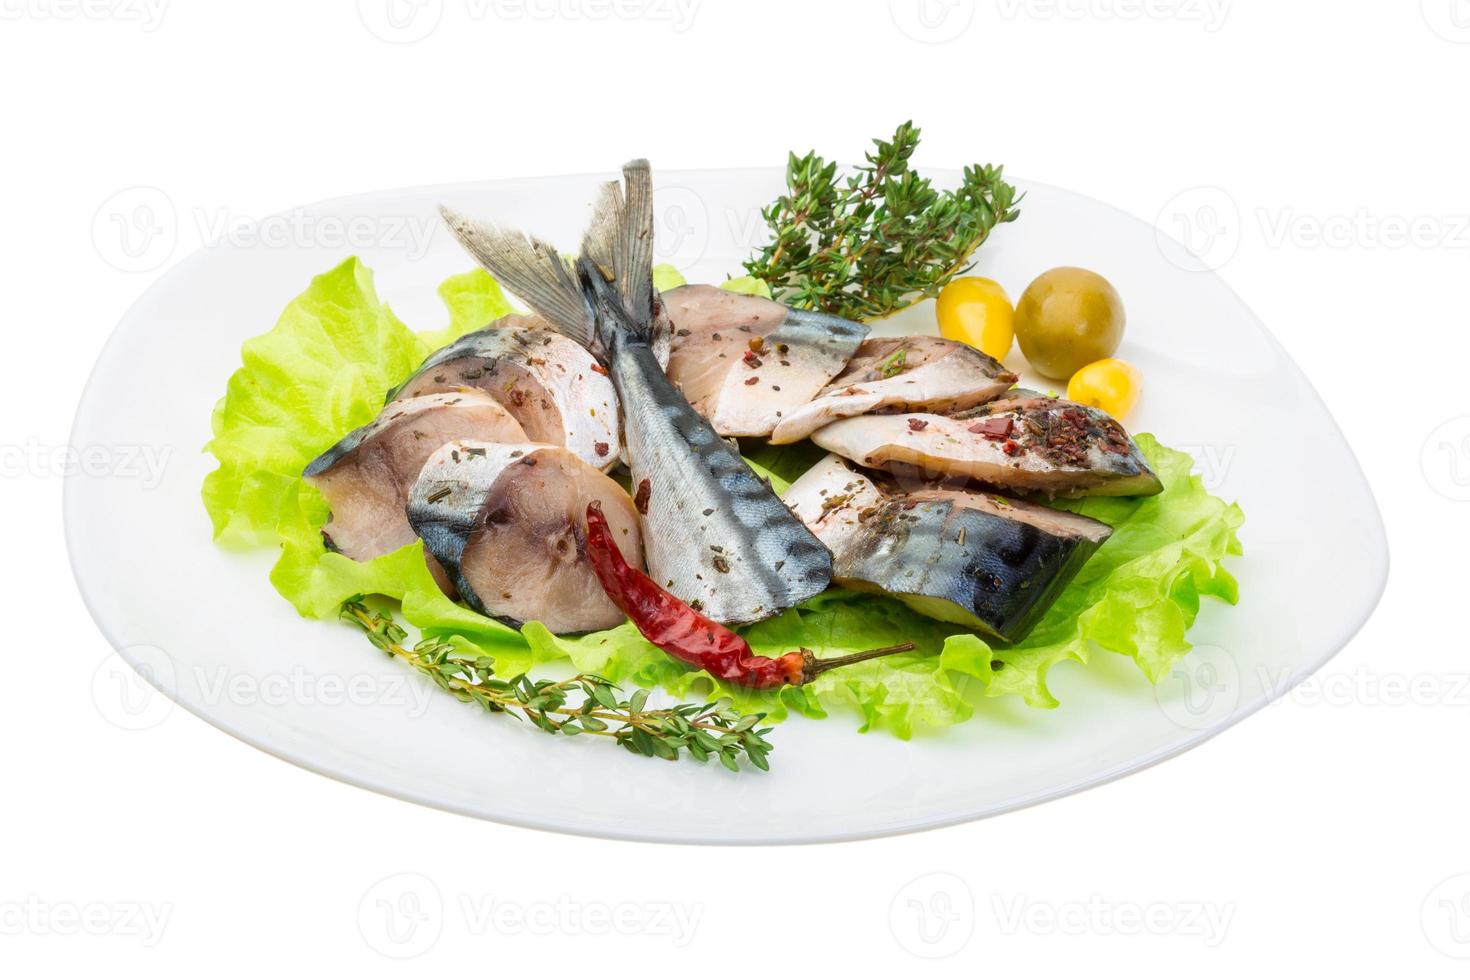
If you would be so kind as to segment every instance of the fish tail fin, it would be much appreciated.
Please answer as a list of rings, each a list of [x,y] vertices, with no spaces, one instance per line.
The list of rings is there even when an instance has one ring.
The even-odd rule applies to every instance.
[[[581,241],[581,256],[603,271],[607,279],[615,278],[614,255],[617,248],[617,239],[623,202],[622,187],[618,181],[609,181],[600,185],[598,197],[592,208],[592,217]]]
[[[583,240],[581,257],[572,265],[548,244],[517,231],[475,222],[441,206],[441,214],[464,248],[506,288],[519,297],[560,332],[605,359],[616,334],[643,341],[652,341],[656,332],[652,264],[653,223],[651,173],[648,161],[639,159],[624,165],[624,184],[613,181],[603,186]]]
[[[592,280],[594,295],[609,292],[598,283],[611,283],[624,315],[606,322],[600,317],[599,322],[605,328],[625,331],[640,339],[649,339],[654,328],[654,292],[652,284],[652,257],[653,225],[651,171],[648,161],[640,159],[624,165],[624,183],[613,181],[603,185],[590,225],[582,240],[582,257],[579,263],[584,278]]]
[[[647,159],[639,159],[625,165],[624,172],[626,198],[615,264],[620,292],[624,295],[625,307],[639,325],[647,325],[652,318],[654,301],[652,282],[653,215],[651,170]]]
[[[551,245],[516,230],[475,222],[441,205],[441,214],[463,247],[506,288],[524,301],[559,332],[591,350],[595,341],[592,317],[583,289],[574,270]]]

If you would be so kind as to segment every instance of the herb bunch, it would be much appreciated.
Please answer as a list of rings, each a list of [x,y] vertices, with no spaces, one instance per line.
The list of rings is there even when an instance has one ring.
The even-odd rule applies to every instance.
[[[1003,180],[1003,167],[973,165],[966,168],[959,189],[940,192],[908,166],[921,134],[911,121],[899,126],[891,141],[875,140],[876,148],[848,178],[839,177],[836,165],[811,152],[801,157],[791,154],[787,166],[788,192],[761,212],[774,238],[744,265],[747,272],[769,284],[776,299],[794,307],[818,310],[856,320],[878,319],[936,294],[947,282],[972,267],[971,257],[996,225],[1012,221],[1019,215],[1015,188]]]
[[[407,632],[388,614],[371,611],[360,594],[343,602],[340,617],[360,627],[375,647],[427,674],[435,683],[462,702],[479,704],[485,710],[527,719],[546,733],[570,736],[583,734],[610,738],[633,753],[673,761],[684,751],[701,763],[715,757],[729,770],[739,772],[742,754],[753,766],[766,771],[772,745],[763,738],[772,728],[758,726],[765,717],[763,713],[743,715],[731,709],[728,698],[705,704],[685,704],[667,708],[647,708],[648,690],[640,689],[625,699],[617,686],[599,675],[582,673],[562,681],[534,680],[523,674],[504,679],[495,676],[493,657],[461,655],[446,641],[426,637],[413,646],[406,646]]]

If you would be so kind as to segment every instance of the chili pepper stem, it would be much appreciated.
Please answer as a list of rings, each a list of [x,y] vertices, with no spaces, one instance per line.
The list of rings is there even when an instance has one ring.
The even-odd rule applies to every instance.
[[[801,654],[802,660],[801,683],[809,683],[828,670],[854,664],[892,654],[911,651],[916,647],[911,641],[899,644],[838,657],[819,659],[808,650],[802,649]]]

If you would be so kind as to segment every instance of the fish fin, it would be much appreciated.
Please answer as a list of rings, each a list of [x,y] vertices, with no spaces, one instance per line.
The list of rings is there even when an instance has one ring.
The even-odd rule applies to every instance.
[[[653,312],[652,263],[653,221],[651,171],[647,159],[638,159],[624,165],[625,198],[619,235],[614,244],[614,267],[619,287],[627,309],[634,322],[640,324],[651,323]]]
[[[575,266],[566,262],[552,246],[514,230],[474,222],[442,206],[441,214],[464,248],[506,287],[562,333],[603,358],[611,347],[609,332],[623,332],[640,341],[657,341],[662,318],[655,317],[652,265],[653,224],[651,170],[647,160],[638,159],[623,166],[624,183],[608,182],[602,187]]]
[[[593,207],[592,217],[581,243],[581,256],[591,262],[603,272],[606,278],[616,279],[617,273],[615,262],[616,242],[623,204],[622,188],[618,181],[610,181],[601,185],[599,196]]]
[[[594,338],[588,307],[576,275],[556,250],[548,244],[515,230],[474,222],[441,205],[440,213],[463,247],[507,289],[525,302],[562,334],[591,350]]]
[[[635,160],[624,166],[624,183],[610,182],[603,185],[591,221],[582,241],[580,265],[584,278],[593,280],[593,292],[607,298],[603,283],[610,283],[625,316],[619,318],[622,328],[646,339],[656,334],[654,293],[652,283],[652,243],[653,231],[651,173],[647,160]]]

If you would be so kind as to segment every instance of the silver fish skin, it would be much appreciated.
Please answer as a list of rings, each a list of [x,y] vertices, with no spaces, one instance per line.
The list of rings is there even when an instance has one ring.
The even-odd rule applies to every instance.
[[[767,437],[784,418],[809,403],[829,381],[843,371],[867,335],[869,326],[819,312],[792,309],[763,297],[742,294],[708,285],[685,285],[661,294],[662,305],[672,330],[672,350],[666,371],[677,387],[722,436]]]
[[[651,278],[653,224],[651,176],[645,160],[624,167],[625,190],[616,181],[605,185],[577,262],[567,263],[553,247],[514,231],[475,224],[446,210],[445,218],[465,248],[505,286],[561,332],[581,344],[606,364],[623,409],[624,433],[649,572],[655,581],[717,621],[738,624],[764,620],[823,591],[831,580],[831,554],[693,407],[662,371],[655,350],[662,316]]]
[[[1053,497],[1110,496],[1145,496],[1160,493],[1164,486],[1120,423],[1097,409],[1054,397],[1022,397],[990,402],[953,417],[925,414],[864,416],[836,421],[812,435],[815,444],[864,466],[925,479],[952,478],[969,480],[1003,492],[1046,494]]]
[[[390,399],[403,399],[463,387],[480,389],[501,403],[521,424],[529,441],[566,447],[588,463],[605,471],[615,465],[621,451],[617,395],[602,368],[586,350],[550,328],[538,318],[511,314],[482,329],[467,334],[430,355],[416,373],[390,394]]]
[[[1083,566],[1113,532],[1107,525],[1083,516],[994,495],[931,487],[904,493],[882,488],[835,455],[829,455],[789,487],[784,498],[834,552],[834,580],[846,587],[889,595],[931,618],[962,624],[1012,644],[1025,638]]]

